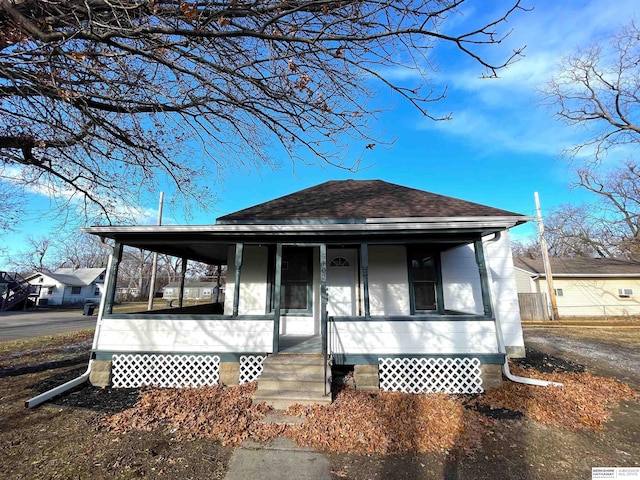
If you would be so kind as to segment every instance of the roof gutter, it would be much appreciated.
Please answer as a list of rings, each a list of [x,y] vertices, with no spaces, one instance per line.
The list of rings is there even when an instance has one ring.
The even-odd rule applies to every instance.
[[[78,386],[89,380],[94,359],[90,359],[85,372],[78,377],[28,400],[24,402],[26,408],[34,408],[56,396],[61,394]],[[106,300],[106,295],[102,295],[92,345],[92,352],[96,350],[100,329],[102,322],[104,307]],[[100,243],[111,250],[108,261],[107,272],[111,272],[113,256],[113,248],[109,245],[105,243],[103,237],[100,237]]]
[[[168,233],[233,234],[245,233],[250,234],[279,234],[293,232],[391,232],[413,230],[438,230],[456,228],[476,229],[481,228],[509,228],[521,221],[521,217],[465,217],[463,220],[448,218],[421,219],[410,221],[379,221],[374,222],[367,220],[367,223],[334,223],[300,224],[285,223],[277,224],[227,224],[182,226],[176,225],[151,226],[147,225],[137,226],[96,226],[81,228],[83,232],[105,237],[111,237],[119,234]]]
[[[509,354],[506,352],[500,320],[495,309],[495,304],[493,295],[490,288],[489,295],[493,313],[499,352],[505,355],[505,360],[503,366],[503,372],[506,378],[511,381],[524,384],[531,385],[549,387],[547,386],[562,387],[562,383],[517,376],[511,373],[509,367]],[[491,284],[493,284],[493,281],[491,277],[491,269],[489,266],[488,255],[485,255],[486,270]],[[493,238],[486,240],[485,243],[489,244],[497,242],[501,237],[501,232],[496,232]]]
[[[562,273],[554,273],[553,276],[555,278],[636,278],[640,277],[640,273],[622,273],[618,274],[612,273],[607,274],[593,273],[572,274]],[[543,272],[539,274],[536,274],[536,278],[540,277],[542,278],[546,278],[546,276]]]

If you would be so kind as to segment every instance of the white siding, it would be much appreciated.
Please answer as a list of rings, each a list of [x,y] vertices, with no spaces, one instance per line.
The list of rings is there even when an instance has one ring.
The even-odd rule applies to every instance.
[[[238,310],[239,315],[263,315],[266,311],[268,248],[259,246],[245,245],[243,251],[243,258],[240,281],[240,296]],[[235,246],[230,246],[228,258],[228,276],[224,310],[225,315],[231,315],[233,311],[233,302],[235,287]]]
[[[408,275],[408,268],[405,246],[388,246],[372,245],[368,247],[369,259],[369,290],[371,315],[410,315],[410,310]]]
[[[44,274],[39,274],[41,275],[28,283],[41,287],[39,299],[46,299],[49,306],[50,305],[62,305],[64,299],[65,285]],[[48,289],[53,285],[53,290],[51,294],[48,294]]]
[[[97,348],[104,351],[116,351],[183,352],[271,352],[273,339],[273,322],[269,320],[191,320],[126,318],[128,319],[108,318],[103,321],[100,331]]]
[[[478,268],[476,263],[474,250],[472,245],[465,245],[442,252],[441,256],[444,302],[445,309],[474,314],[484,314]]]
[[[65,285],[56,281],[51,295],[47,295],[48,287],[42,287],[39,299],[40,298],[48,298],[48,305],[62,305],[64,300],[65,289]]]
[[[494,314],[500,322],[504,340],[506,346],[520,349],[524,348],[520,314],[517,293],[517,289],[511,249],[509,232],[505,230],[497,241],[492,241],[493,236],[483,242],[483,248],[488,269],[491,288],[492,304]]]
[[[355,321],[353,322],[337,322],[332,326],[329,344],[333,353],[362,354],[489,354],[497,353],[498,349],[494,323],[489,321],[415,321],[379,322]]]

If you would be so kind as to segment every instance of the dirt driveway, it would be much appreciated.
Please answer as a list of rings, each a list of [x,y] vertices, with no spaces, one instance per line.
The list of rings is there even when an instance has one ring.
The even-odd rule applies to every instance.
[[[528,348],[536,350],[584,365],[594,374],[612,378],[628,384],[636,390],[640,390],[640,327],[626,326],[615,326],[604,328],[593,328],[589,324],[581,326],[556,328],[525,327],[524,331],[525,343]]]

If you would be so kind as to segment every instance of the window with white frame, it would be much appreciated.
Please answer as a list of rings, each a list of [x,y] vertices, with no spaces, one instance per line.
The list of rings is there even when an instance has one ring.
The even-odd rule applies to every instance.
[[[632,298],[633,296],[633,290],[629,288],[619,288],[618,290],[618,294],[619,298]]]
[[[81,287],[79,286],[72,286],[71,289],[71,294],[74,295],[79,295],[81,292]]]
[[[562,288],[554,288],[555,295],[559,297],[565,296]]]

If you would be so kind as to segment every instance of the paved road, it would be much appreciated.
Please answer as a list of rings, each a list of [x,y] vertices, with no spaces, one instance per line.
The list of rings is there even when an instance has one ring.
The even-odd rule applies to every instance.
[[[63,311],[51,310],[37,310],[39,311],[17,312],[0,312],[0,341],[4,341],[70,332],[95,328],[97,316],[84,316],[82,310],[67,310]]]

